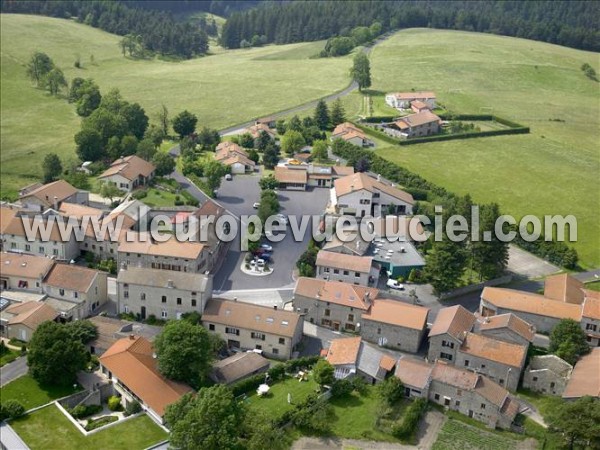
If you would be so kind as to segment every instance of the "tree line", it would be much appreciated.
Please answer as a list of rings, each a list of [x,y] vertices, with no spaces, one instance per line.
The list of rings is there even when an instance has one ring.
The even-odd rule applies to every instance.
[[[1,13],[11,13],[34,14],[68,19],[73,18],[79,22],[112,33],[123,36],[130,35],[138,37],[140,46],[147,52],[172,55],[182,58],[190,58],[197,55],[205,54],[208,50],[208,36],[200,27],[191,23],[175,20],[171,14],[163,11],[151,10],[130,7],[118,1],[87,1],[73,0],[51,1],[30,1],[2,0],[0,4]]]
[[[475,2],[467,1],[438,2],[434,1],[355,1],[349,2],[327,1],[264,2],[256,8],[231,13],[222,30],[221,44],[228,48],[239,48],[243,40],[251,43],[253,36],[265,36],[266,42],[279,44],[327,39],[336,36],[349,36],[353,27],[369,27],[376,22],[380,23],[383,32],[406,28],[423,27],[483,32],[543,41],[580,49],[600,51],[600,11],[594,2],[542,1],[529,1],[525,2],[509,1],[500,2],[488,0]]]

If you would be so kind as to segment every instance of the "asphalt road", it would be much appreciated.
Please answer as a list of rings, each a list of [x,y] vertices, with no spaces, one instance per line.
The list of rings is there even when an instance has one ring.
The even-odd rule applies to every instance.
[[[21,376],[26,374],[28,370],[27,361],[26,357],[23,356],[18,358],[12,362],[4,366],[0,370],[0,386],[4,386],[15,379]]]

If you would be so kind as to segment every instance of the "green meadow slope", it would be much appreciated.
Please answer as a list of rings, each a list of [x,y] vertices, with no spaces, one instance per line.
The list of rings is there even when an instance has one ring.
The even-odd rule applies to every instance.
[[[575,246],[585,267],[598,267],[600,261],[600,84],[585,77],[579,67],[587,62],[600,72],[599,54],[528,40],[483,34],[452,31],[413,29],[400,32],[374,49],[371,57],[373,85],[372,89],[384,92],[406,90],[434,90],[440,102],[453,112],[468,113],[493,113],[531,127],[531,134],[439,142],[403,147],[384,145],[376,150],[381,156],[406,167],[437,184],[460,194],[470,193],[477,201],[500,203],[503,212],[519,218],[527,213],[537,215],[574,214],[578,221],[578,241]]]
[[[38,16],[2,14],[0,18],[2,47],[1,60],[2,72],[1,101],[2,125],[1,133],[2,195],[13,194],[20,185],[40,175],[40,162],[45,153],[52,151],[64,156],[74,154],[73,136],[80,124],[73,107],[63,100],[58,100],[33,87],[25,75],[25,65],[33,51],[46,52],[64,72],[68,79],[78,76],[94,78],[103,92],[117,87],[127,100],[139,102],[151,118],[163,102],[172,115],[186,108],[199,116],[199,124],[219,128],[233,125],[272,112],[288,108],[342,89],[349,84],[348,70],[351,64],[351,57],[331,59],[308,59],[323,48],[324,42],[306,43],[222,52],[213,56],[178,62],[158,60],[133,60],[122,56],[118,43],[119,37],[72,21]],[[73,67],[76,53],[82,58],[83,70]],[[94,56],[94,64],[90,64],[90,55]]]

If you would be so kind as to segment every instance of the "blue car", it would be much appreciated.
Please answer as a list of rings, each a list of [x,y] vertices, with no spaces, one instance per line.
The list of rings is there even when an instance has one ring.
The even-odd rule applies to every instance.
[[[270,261],[272,256],[272,254],[267,252],[265,252],[260,255],[260,258],[266,261]]]

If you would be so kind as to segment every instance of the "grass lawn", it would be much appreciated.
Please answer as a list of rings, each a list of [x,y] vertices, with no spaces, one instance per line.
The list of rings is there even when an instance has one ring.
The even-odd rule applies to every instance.
[[[375,428],[375,422],[376,412],[379,405],[379,400],[376,395],[374,387],[369,386],[365,394],[360,396],[356,391],[351,396],[340,398],[330,400],[334,413],[334,417],[331,421],[331,431],[334,435],[342,438],[355,439],[365,439],[392,442],[399,442],[396,438],[380,431]]]
[[[9,349],[7,349],[5,353],[0,357],[0,367],[5,365],[13,361],[19,357],[20,353],[20,351]]]
[[[543,417],[547,415],[551,412],[551,410],[556,408],[565,402],[560,397],[548,395],[544,395],[524,389],[518,390],[518,397],[522,398],[535,406]]]
[[[62,157],[72,156],[74,151],[73,137],[81,124],[74,107],[63,99],[52,98],[46,92],[36,89],[25,76],[25,64],[34,51],[46,52],[64,72],[68,80],[75,77],[94,78],[104,94],[112,88],[118,88],[126,100],[140,103],[153,120],[161,105],[166,104],[172,117],[185,108],[198,116],[198,126],[222,128],[246,121],[322,97],[346,87],[350,82],[348,73],[352,57],[309,59],[324,47],[324,41],[218,52],[214,55],[185,61],[137,60],[123,57],[118,46],[120,37],[70,20],[28,15],[2,14],[0,19],[2,47],[1,126],[1,195],[15,195],[20,186],[38,179],[41,175],[41,165],[31,163],[33,159],[40,161],[47,152],[56,152]],[[83,69],[73,67],[76,53],[82,56]],[[94,55],[94,64],[89,61]]]
[[[126,450],[143,449],[166,439],[169,436],[146,415],[140,416],[89,436],[82,435],[56,406],[52,405],[11,422],[11,425],[19,435],[32,450],[43,449],[99,449]]]
[[[433,450],[477,450],[481,449],[492,450],[505,450],[516,449],[520,441],[475,427],[449,417],[441,430],[437,440],[433,446]]]
[[[262,411],[269,417],[275,419],[279,417],[287,411],[293,408],[293,404],[291,405],[287,403],[287,397],[289,392],[291,394],[293,403],[299,403],[305,399],[308,395],[315,392],[318,386],[311,376],[307,382],[300,382],[296,379],[291,377],[282,382],[279,382],[271,386],[268,396],[264,397],[260,397],[253,391],[248,397],[246,401],[251,409],[255,408]]]
[[[383,92],[407,90],[431,90],[436,92],[438,99],[451,113],[493,113],[530,127],[532,132],[527,135],[501,136],[429,143],[403,147],[386,145],[374,149],[380,155],[459,195],[468,193],[478,202],[497,202],[504,213],[514,215],[517,219],[526,214],[541,216],[548,214],[574,215],[578,222],[578,242],[574,244],[584,268],[600,265],[600,202],[590,200],[598,198],[597,178],[600,171],[600,155],[598,151],[600,108],[598,83],[588,79],[579,68],[587,62],[600,71],[600,60],[597,54],[539,42],[487,34],[425,29],[410,29],[401,31],[374,48],[371,57],[372,89]]]
[[[147,196],[141,199],[142,202],[149,206],[154,207],[163,207],[174,206],[175,202],[175,198],[176,194],[174,193],[154,188],[149,188],[147,191]]]
[[[69,395],[81,389],[78,385],[76,390],[71,386],[66,387],[48,386],[42,386],[29,375],[26,374],[9,383],[0,389],[0,395],[3,401],[10,399],[14,399],[18,401],[24,406],[26,410],[43,405],[52,401]]]
[[[585,289],[587,289],[595,291],[600,291],[600,281],[597,281],[593,282],[585,284]]]

